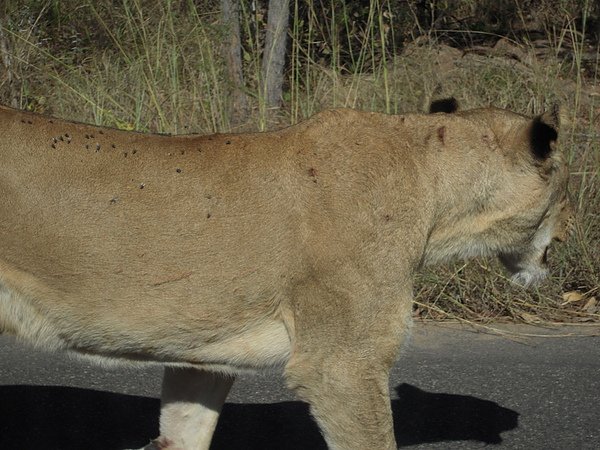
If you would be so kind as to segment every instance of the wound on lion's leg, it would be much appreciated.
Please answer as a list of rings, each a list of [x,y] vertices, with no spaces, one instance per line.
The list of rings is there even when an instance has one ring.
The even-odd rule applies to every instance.
[[[208,450],[223,405],[235,378],[230,376],[188,368],[166,368],[164,374],[161,399],[161,405],[160,428],[161,436],[157,441],[167,443],[166,447],[161,448],[184,450]]]

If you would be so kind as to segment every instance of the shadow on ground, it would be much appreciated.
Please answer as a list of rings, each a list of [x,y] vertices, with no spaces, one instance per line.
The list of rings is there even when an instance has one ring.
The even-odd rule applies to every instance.
[[[21,386],[1,386],[0,391],[0,449],[70,450],[112,450],[141,447],[158,434],[159,401],[155,399],[67,387]],[[468,396],[434,393],[428,393],[406,383],[395,388],[399,399],[393,401],[393,406],[396,437],[400,446],[431,442],[470,440],[488,444],[496,444],[502,441],[500,433],[518,427],[518,413],[492,402]],[[211,450],[275,450],[326,449],[315,423],[310,418],[307,405],[301,402],[283,402],[271,404],[225,404]]]

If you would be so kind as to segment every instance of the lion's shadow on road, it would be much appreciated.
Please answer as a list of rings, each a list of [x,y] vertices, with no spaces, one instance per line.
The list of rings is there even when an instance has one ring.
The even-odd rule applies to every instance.
[[[71,450],[112,450],[141,447],[157,434],[159,403],[157,399],[66,387],[30,386],[0,386],[0,449]],[[407,384],[396,387],[397,399],[393,401],[395,432],[400,447],[422,443],[471,440],[487,444],[496,444],[502,441],[500,433],[518,427],[518,413],[492,402],[468,396],[426,392]],[[218,450],[275,450],[326,449],[325,444],[311,418],[306,404],[294,401],[269,404],[241,404],[227,403],[224,408],[211,449]]]

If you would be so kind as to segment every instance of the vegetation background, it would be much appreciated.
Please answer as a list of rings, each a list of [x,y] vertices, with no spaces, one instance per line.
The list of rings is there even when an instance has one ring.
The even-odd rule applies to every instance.
[[[509,284],[496,261],[479,260],[426,271],[421,275],[416,293],[415,316],[485,322],[504,320],[532,322],[600,322],[600,294],[600,95],[599,78],[600,4],[592,0],[130,0],[3,0],[0,4],[0,103],[74,120],[131,130],[174,133],[265,130],[292,124],[324,108],[341,106],[393,113],[422,111],[433,97],[455,96],[464,108],[493,105],[528,114],[540,113],[548,104],[559,100],[562,106],[561,144],[572,164],[571,191],[579,212],[575,236],[551,254],[553,278],[531,293]]]

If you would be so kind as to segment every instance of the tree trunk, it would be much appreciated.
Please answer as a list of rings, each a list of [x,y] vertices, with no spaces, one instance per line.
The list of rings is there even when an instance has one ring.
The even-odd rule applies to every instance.
[[[242,68],[241,40],[240,36],[239,13],[239,0],[220,0],[222,22],[226,28],[228,39],[225,40],[223,49],[228,81],[231,85],[230,102],[229,109],[232,126],[239,125],[247,120],[248,112],[248,99],[244,89],[244,80]]]
[[[266,106],[270,108],[280,107],[282,103],[282,95],[283,73],[285,62],[286,45],[289,17],[289,0],[269,0],[268,11],[268,16],[262,64],[262,90],[261,94]]]
[[[10,101],[10,105],[14,108],[19,108],[19,96],[15,84],[15,76],[13,72],[11,57],[9,50],[9,44],[4,31],[3,26],[4,21],[0,19],[0,57],[6,71],[6,77],[9,89]]]

